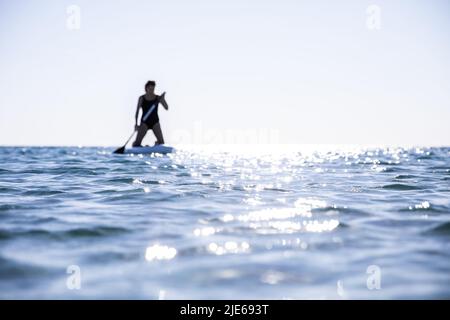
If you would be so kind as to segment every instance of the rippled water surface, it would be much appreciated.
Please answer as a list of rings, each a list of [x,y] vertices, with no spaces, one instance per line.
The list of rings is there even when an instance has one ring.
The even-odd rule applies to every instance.
[[[0,148],[0,298],[55,298],[220,299],[262,298],[291,299],[450,298],[450,148],[322,148],[315,151],[301,146],[283,150],[265,151],[208,150],[182,148],[168,156],[136,156],[112,155],[109,148]]]

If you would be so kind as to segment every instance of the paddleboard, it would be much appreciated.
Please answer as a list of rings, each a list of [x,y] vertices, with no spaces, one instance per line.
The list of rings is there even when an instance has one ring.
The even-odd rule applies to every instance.
[[[164,145],[157,145],[153,146],[148,146],[138,147],[126,148],[124,151],[125,154],[150,154],[154,153],[165,154],[171,153],[175,151],[176,150],[172,147]]]

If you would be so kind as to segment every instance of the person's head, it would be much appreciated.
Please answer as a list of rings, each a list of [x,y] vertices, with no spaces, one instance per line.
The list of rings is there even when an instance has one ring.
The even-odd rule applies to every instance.
[[[154,93],[154,90],[156,85],[155,81],[148,81],[145,86],[145,89],[146,93],[150,93],[150,94]]]

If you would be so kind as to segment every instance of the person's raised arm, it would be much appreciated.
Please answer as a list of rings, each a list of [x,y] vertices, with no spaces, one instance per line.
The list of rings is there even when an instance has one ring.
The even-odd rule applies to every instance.
[[[143,100],[142,102],[143,98],[141,95],[141,98],[140,96],[137,104],[137,107],[135,115],[135,130],[139,129],[138,128],[138,123],[137,125],[138,119],[139,111],[141,107]]]
[[[161,103],[166,110],[170,109],[169,108],[169,107],[165,99],[165,96],[166,92],[164,92],[159,98],[160,103]]]

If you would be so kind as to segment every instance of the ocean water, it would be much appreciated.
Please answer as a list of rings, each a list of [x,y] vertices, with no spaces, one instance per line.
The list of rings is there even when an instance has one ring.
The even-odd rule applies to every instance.
[[[292,146],[275,150],[248,146],[245,152],[224,147],[216,149],[185,147],[168,156],[111,155],[112,148],[0,147],[0,298],[108,299],[371,299],[450,298],[450,148],[401,148],[321,147]]]

